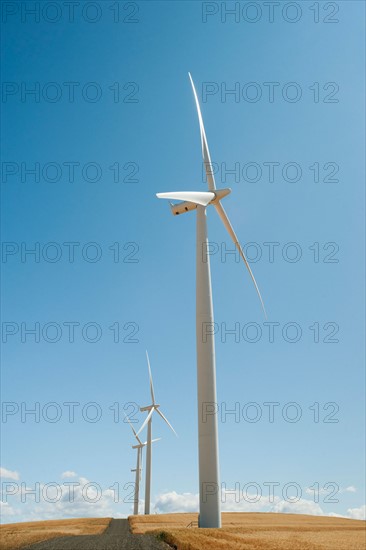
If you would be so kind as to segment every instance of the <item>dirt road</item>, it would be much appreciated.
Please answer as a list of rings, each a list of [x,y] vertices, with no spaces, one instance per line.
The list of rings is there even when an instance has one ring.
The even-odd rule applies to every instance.
[[[25,550],[166,550],[170,548],[169,546],[150,535],[133,535],[130,533],[128,519],[112,519],[111,523],[104,533],[100,535],[66,536],[46,541],[29,546]]]

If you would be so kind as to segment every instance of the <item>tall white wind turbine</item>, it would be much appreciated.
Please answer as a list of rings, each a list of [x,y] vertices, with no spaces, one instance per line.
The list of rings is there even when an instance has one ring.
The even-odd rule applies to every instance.
[[[138,443],[137,445],[132,445],[132,449],[137,449],[137,457],[136,468],[130,471],[135,472],[134,502],[134,515],[138,515],[139,501],[139,491],[141,478],[142,466],[142,454],[143,448],[147,445],[147,441],[143,443],[140,439],[133,426],[125,414],[126,419],[129,424]],[[160,438],[152,440],[152,443],[160,440]]]
[[[264,312],[264,304],[257,284],[246,257],[220,200],[230,193],[230,189],[216,189],[209,150],[200,107],[195,87],[190,72],[189,75],[198,115],[203,158],[208,186],[208,191],[158,193],[156,197],[172,200],[184,201],[177,204],[171,205],[172,214],[176,215],[197,209],[196,256],[196,324],[197,370],[198,419],[199,453],[199,492],[200,496],[199,513],[199,527],[208,528],[221,528],[220,485],[217,414],[206,415],[203,419],[203,412],[205,404],[217,404],[216,391],[215,345],[213,330],[203,342],[202,333],[203,327],[213,327],[214,320],[213,313],[211,280],[206,218],[206,208],[210,205],[214,206],[218,214],[243,260],[253,282]]]
[[[145,491],[145,514],[150,514],[151,477],[152,451],[152,447],[151,445],[154,440],[152,440],[152,416],[155,410],[177,436],[176,432],[160,409],[160,405],[156,403],[155,398],[152,376],[148,353],[146,350],[146,355],[149,374],[150,388],[152,403],[145,407],[140,408],[140,412],[149,411],[147,416],[139,431],[137,433],[138,436],[147,424],[148,429],[147,438],[146,456]]]

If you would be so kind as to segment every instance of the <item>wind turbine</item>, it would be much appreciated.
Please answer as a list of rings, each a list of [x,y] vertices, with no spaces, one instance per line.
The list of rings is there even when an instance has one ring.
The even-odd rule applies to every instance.
[[[137,435],[142,431],[147,424],[148,428],[147,439],[146,462],[145,495],[145,514],[150,514],[150,505],[151,483],[151,472],[152,450],[151,444],[155,440],[152,440],[152,416],[155,410],[167,424],[173,432],[177,435],[174,429],[159,408],[161,406],[155,402],[155,397],[152,376],[148,353],[146,350],[146,355],[149,374],[150,385],[150,389],[152,404],[145,407],[140,408],[140,412],[149,411],[147,416]]]
[[[126,415],[124,416],[129,424],[138,443],[137,445],[132,445],[132,449],[137,449],[137,457],[136,468],[130,470],[135,473],[135,481],[134,502],[134,515],[138,515],[139,497],[139,488],[141,479],[142,463],[142,452],[143,448],[147,445],[147,441],[143,443],[140,439],[133,426]],[[152,440],[152,443],[160,440],[161,438]]]
[[[220,485],[217,414],[202,415],[207,405],[217,405],[216,392],[215,343],[212,329],[203,342],[202,333],[203,327],[213,327],[214,319],[213,315],[212,294],[206,218],[206,209],[209,205],[213,205],[241,256],[253,282],[264,312],[264,304],[257,284],[246,257],[220,200],[231,192],[231,189],[216,189],[209,150],[197,93],[190,73],[188,73],[191,83],[198,115],[203,158],[208,186],[208,191],[204,192],[199,191],[158,193],[156,197],[172,200],[184,201],[177,204],[171,204],[172,213],[176,215],[197,209],[196,250],[196,324],[197,370],[198,419],[199,453],[199,492],[200,496],[199,527],[208,528],[221,528]]]

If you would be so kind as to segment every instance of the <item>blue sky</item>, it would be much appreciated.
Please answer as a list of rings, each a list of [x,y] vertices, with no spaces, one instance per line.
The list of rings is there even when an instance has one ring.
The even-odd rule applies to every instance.
[[[79,4],[72,22],[65,6],[40,12],[39,22],[24,11],[35,3],[9,2],[3,14],[3,44],[2,279],[2,415],[4,483],[14,483],[15,496],[4,498],[5,521],[76,515],[125,515],[131,512],[126,483],[132,482],[135,456],[130,447],[133,441],[122,415],[149,401],[145,348],[149,350],[157,398],[179,435],[178,440],[157,417],[152,430],[163,439],[154,447],[152,496],[156,511],[195,509],[197,488],[196,370],[195,361],[195,215],[173,217],[167,205],[154,197],[157,191],[204,189],[197,117],[187,73],[191,70],[199,95],[218,186],[233,188],[224,206],[249,257],[266,305],[269,323],[276,323],[273,343],[245,268],[224,252],[232,246],[214,211],[208,212],[215,318],[219,326],[216,340],[221,476],[227,489],[255,482],[264,494],[257,504],[230,503],[226,509],[299,511],[360,517],[364,503],[364,185],[364,3],[356,2],[319,3],[319,23],[311,2],[299,2],[295,11],[281,3],[271,23],[265,4],[257,2],[249,9],[243,1],[236,16],[225,13],[234,3],[156,2],[119,3],[118,22],[111,1]],[[65,499],[56,504],[20,498],[20,483],[28,487],[67,480],[95,481],[106,493],[94,506],[81,497],[73,506]],[[292,481],[302,488],[301,500],[291,506],[283,497],[283,488]],[[267,482],[278,482],[274,504],[265,500]],[[336,484],[338,503],[328,503],[329,483]],[[323,489],[317,504],[308,488],[316,483]],[[120,484],[120,502],[114,503],[108,488]],[[42,411],[38,422],[24,412],[37,406]],[[268,420],[268,403],[276,403],[274,422]],[[68,420],[69,402],[75,403],[75,422]],[[296,412],[292,402],[301,413],[298,423],[288,420]],[[239,407],[239,420],[224,412]],[[102,414],[100,421],[90,422],[94,410]],[[258,422],[249,422],[256,410],[262,415]],[[39,341],[25,330],[39,329]],[[75,323],[73,342],[69,335],[70,323]],[[274,167],[274,182],[269,179],[269,165]],[[55,412],[61,417],[56,423],[49,420]],[[35,176],[26,171],[34,167],[40,174]],[[224,332],[236,327],[236,336]],[[236,167],[236,175],[223,173]]]

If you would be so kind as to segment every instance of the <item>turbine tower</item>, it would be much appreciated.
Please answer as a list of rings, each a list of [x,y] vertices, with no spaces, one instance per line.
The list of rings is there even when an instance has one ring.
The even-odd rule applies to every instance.
[[[217,415],[213,414],[203,416],[204,409],[208,404],[213,405],[217,404],[216,391],[215,346],[213,329],[203,342],[202,333],[203,327],[213,327],[214,320],[206,217],[206,209],[209,205],[213,205],[241,256],[253,282],[264,312],[264,304],[258,287],[246,257],[224,209],[221,204],[220,200],[230,193],[230,189],[216,189],[209,150],[200,107],[195,87],[190,72],[189,75],[198,115],[203,158],[209,191],[203,192],[180,192],[158,193],[156,197],[172,200],[184,201],[177,204],[171,204],[172,214],[176,215],[197,209],[196,249],[196,325],[197,371],[198,418],[199,456],[199,527],[206,528],[221,528],[220,484]]]
[[[150,389],[152,404],[145,407],[140,408],[141,412],[149,411],[147,416],[137,435],[137,437],[147,424],[148,428],[146,453],[145,496],[145,514],[150,514],[151,477],[152,449],[151,443],[156,440],[152,440],[152,416],[155,410],[160,415],[174,433],[177,435],[174,429],[159,408],[161,406],[155,402],[155,397],[152,376],[148,353],[146,350],[146,355],[149,374]]]
[[[136,468],[130,470],[135,473],[135,481],[134,502],[134,515],[138,515],[139,497],[139,491],[141,478],[142,466],[142,453],[143,449],[147,444],[147,442],[142,443],[140,439],[133,426],[126,415],[124,416],[129,424],[138,443],[137,445],[132,445],[132,449],[137,449],[137,457]],[[152,443],[160,440],[161,438],[152,440]]]

